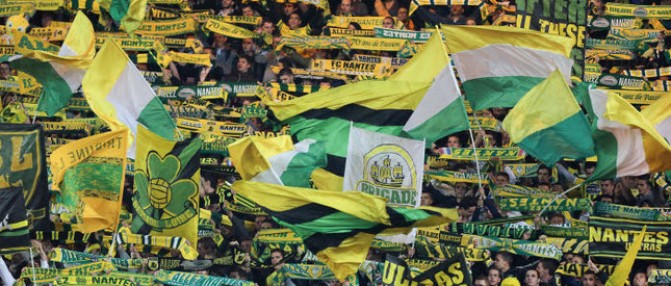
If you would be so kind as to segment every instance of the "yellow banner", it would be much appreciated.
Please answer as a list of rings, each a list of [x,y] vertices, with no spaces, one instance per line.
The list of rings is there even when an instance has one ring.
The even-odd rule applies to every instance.
[[[67,36],[68,29],[64,28],[44,27],[46,28],[32,28],[28,34],[41,40],[50,42],[55,41],[61,41],[65,40],[66,34]]]
[[[624,17],[631,17],[651,19],[666,19],[671,18],[671,6],[666,5],[656,6],[638,5],[615,3],[607,3],[605,10],[605,15],[611,16]]]
[[[0,45],[0,55],[13,55],[15,54],[15,50],[14,46],[8,45]]]
[[[175,119],[177,127],[193,131],[202,132],[210,132],[216,135],[222,135],[239,138],[243,136],[243,134],[247,132],[247,125],[230,122],[215,121],[204,119],[198,119],[178,118]]]
[[[196,31],[198,24],[194,19],[190,18],[182,18],[178,19],[162,21],[144,21],[140,27],[134,32],[141,35],[164,35],[162,36],[177,35],[191,33]]]
[[[228,37],[243,39],[253,38],[258,37],[256,33],[235,25],[219,21],[213,19],[209,19],[205,25],[205,29],[209,30],[215,33],[224,35]]]
[[[668,92],[646,91],[621,90],[609,90],[609,93],[618,95],[624,99],[631,104],[643,104],[648,105],[653,103],[662,97],[666,96],[670,96]]]
[[[350,50],[348,39],[341,37],[312,36],[282,36],[280,41],[274,50],[279,51],[285,46],[290,47],[298,49],[337,49]]]
[[[111,40],[116,42],[123,50],[134,51],[138,51],[155,50],[157,46],[157,41],[153,39],[147,39],[136,37],[137,38],[125,37],[120,37],[110,36],[106,37],[96,36],[96,48],[101,48],[107,40]]]
[[[5,4],[24,4],[35,5],[35,9],[39,11],[54,11],[59,9],[59,8],[64,6],[64,0],[41,0],[37,1],[33,0],[5,0]]]
[[[166,55],[161,55],[169,58],[169,60],[173,62],[185,63],[199,65],[207,66],[211,66],[210,55],[208,54],[196,54],[180,53],[171,51]],[[159,54],[159,62],[161,62],[161,56]]]
[[[212,11],[210,10],[200,10],[196,11],[187,11],[189,12],[184,11],[179,14],[183,18],[194,18],[200,23],[204,23],[210,19],[212,15]]]
[[[0,17],[7,17],[20,14],[31,14],[34,10],[34,2],[31,3],[11,4],[6,4],[0,5]]]
[[[331,27],[328,29],[330,32],[330,36],[333,37],[349,36],[362,37],[373,37],[376,35],[375,34],[374,30],[352,30],[344,28],[335,28]]]
[[[49,52],[56,53],[60,50],[60,47],[44,41],[40,40],[29,35],[18,31],[12,30],[12,36],[11,40],[14,45],[15,49],[15,53],[24,54],[36,50]]]
[[[379,63],[378,64],[353,61],[336,60],[318,59],[314,59],[311,63],[311,71],[324,72],[330,72],[340,74],[352,75],[383,76],[390,75],[393,71],[390,65]]]
[[[238,24],[254,25],[255,26],[260,25],[262,21],[262,17],[250,16],[214,16],[216,17],[212,17],[212,19],[227,23]]]
[[[351,22],[355,22],[359,24],[363,30],[373,30],[374,27],[382,27],[383,23],[384,17],[375,17],[371,16],[363,17],[358,17],[334,16],[329,19],[326,25],[330,27],[343,28],[347,29]]]
[[[389,51],[396,52],[408,47],[410,41],[399,39],[370,38],[360,37],[346,37],[350,42],[350,48],[358,50],[381,51]]]

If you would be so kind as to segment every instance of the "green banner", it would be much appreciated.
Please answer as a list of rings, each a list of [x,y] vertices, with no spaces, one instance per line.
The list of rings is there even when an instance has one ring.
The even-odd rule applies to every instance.
[[[589,225],[590,233],[589,252],[590,256],[603,257],[620,258],[624,256],[637,235],[639,235],[644,225],[648,225],[641,248],[636,258],[644,260],[671,260],[671,245],[669,242],[671,227],[671,222],[655,222],[617,218],[608,218],[595,216],[591,216]]]
[[[642,90],[652,90],[651,83],[642,78],[616,74],[598,74],[586,73],[585,76],[584,81],[587,82],[597,83],[598,85],[607,87],[613,89]]]
[[[256,285],[254,282],[222,277],[197,274],[193,273],[159,270],[154,275],[154,280],[165,285],[180,286],[207,285],[218,285],[241,286],[252,286]]]
[[[556,194],[551,193],[535,188],[524,186],[514,185],[509,184],[501,186],[496,186],[493,191],[494,196],[499,197],[507,197],[505,198],[514,197],[521,197],[544,198],[555,198]]]
[[[329,268],[325,265],[303,264],[289,264],[285,263],[280,269],[276,270],[268,277],[266,281],[268,285],[282,285],[287,278],[307,280],[335,280],[336,278]]]
[[[588,0],[521,0],[516,1],[517,9],[517,27],[544,32],[545,33],[559,35],[571,38],[575,42],[571,53],[571,57],[574,61],[572,74],[578,77],[583,78],[584,58],[583,50],[585,46]]]
[[[593,17],[588,20],[587,28],[591,31],[605,31],[610,30],[611,27],[617,28],[638,29],[642,27],[643,22],[641,18],[625,17],[599,16],[601,17]]]
[[[437,171],[431,170],[429,171],[425,171],[425,176],[434,179],[444,182],[457,182],[476,183],[481,182],[485,183],[489,182],[489,178],[488,178],[487,174],[482,174],[478,180],[477,174],[452,171],[441,170]]]
[[[642,208],[601,202],[597,201],[594,205],[592,211],[592,215],[606,217],[630,219],[644,221],[671,221],[671,208]]]
[[[560,248],[552,244],[540,242],[508,239],[504,238],[489,237],[470,235],[465,235],[465,239],[462,241],[462,245],[475,245],[476,248],[487,249],[493,251],[506,251],[513,254],[538,257],[551,258],[560,261],[563,254]]]
[[[481,224],[463,223],[450,223],[447,227],[447,232],[454,234],[470,234],[474,235],[495,237],[516,239],[535,240],[537,239],[540,233],[538,230],[519,227],[505,227]]]
[[[556,211],[566,211],[589,210],[591,205],[590,199],[557,199],[553,201],[549,198],[503,198],[498,200],[501,210],[511,210],[525,212],[534,212],[544,210],[553,212]]]
[[[514,148],[477,148],[475,154],[472,148],[445,148],[446,153],[440,156],[441,159],[468,160],[475,160],[476,155],[477,153],[478,160],[487,160],[493,157],[498,157],[502,161],[513,161],[522,160],[525,156],[524,152],[519,148]]]
[[[648,19],[667,19],[671,18],[671,6],[666,5],[658,6],[639,5],[616,3],[607,3],[604,14],[609,16],[630,17],[634,17]]]
[[[388,29],[390,28],[375,27],[374,29],[375,37],[380,38],[385,38],[402,39],[409,40],[415,42],[426,42],[431,36],[432,32],[425,32],[408,30]]]
[[[584,239],[588,239],[589,233],[587,229],[581,228],[570,228],[545,225],[541,227],[541,232],[547,236],[560,237],[575,238]]]
[[[585,44],[587,49],[588,48],[607,50],[624,50],[641,51],[647,49],[647,47],[645,44],[641,45],[642,42],[633,40],[611,39],[595,39],[591,38],[586,40]]]

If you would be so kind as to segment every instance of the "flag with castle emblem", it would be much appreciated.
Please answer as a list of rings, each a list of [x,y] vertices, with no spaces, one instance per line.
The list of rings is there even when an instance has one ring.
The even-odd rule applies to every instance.
[[[388,205],[418,207],[422,188],[424,153],[424,142],[419,140],[413,140],[352,127],[350,131],[348,152],[343,187],[343,191],[357,191],[387,198]]]

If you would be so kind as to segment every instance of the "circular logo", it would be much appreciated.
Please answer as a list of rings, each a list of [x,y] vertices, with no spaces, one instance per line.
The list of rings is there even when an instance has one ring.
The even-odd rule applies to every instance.
[[[196,91],[194,89],[190,88],[183,88],[178,92],[177,96],[185,99],[189,97],[194,96],[196,95]]]
[[[610,26],[610,22],[605,18],[599,17],[592,22],[592,26],[599,28],[606,28]]]
[[[644,8],[646,7],[638,7],[634,9],[633,15],[636,17],[643,18],[647,17],[648,13],[648,11]]]
[[[613,86],[617,85],[618,81],[614,76],[603,76],[599,81],[600,84],[607,86]]]
[[[380,145],[364,156],[364,180],[368,181],[381,186],[397,188],[413,188],[416,184],[416,171],[411,157],[409,153],[401,147],[394,145]]]

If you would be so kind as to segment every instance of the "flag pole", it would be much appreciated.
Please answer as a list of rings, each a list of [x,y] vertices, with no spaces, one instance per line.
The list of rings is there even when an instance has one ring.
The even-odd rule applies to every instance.
[[[479,189],[483,189],[482,184],[481,173],[477,151],[475,147],[475,142],[472,129],[469,121],[469,128],[468,128],[471,141],[472,145],[471,146],[473,150],[475,159],[476,170],[478,178],[478,183]],[[454,73],[453,66],[448,54],[449,54],[442,39],[441,33],[437,25],[436,28],[436,32],[441,38],[441,45],[443,49],[444,53],[448,60],[448,64],[450,69],[452,73]],[[468,114],[464,105],[464,98],[461,90],[456,80],[456,76],[454,76],[455,85],[460,94],[461,100],[462,110],[468,119]],[[476,122],[481,129],[479,123],[476,119]]]

